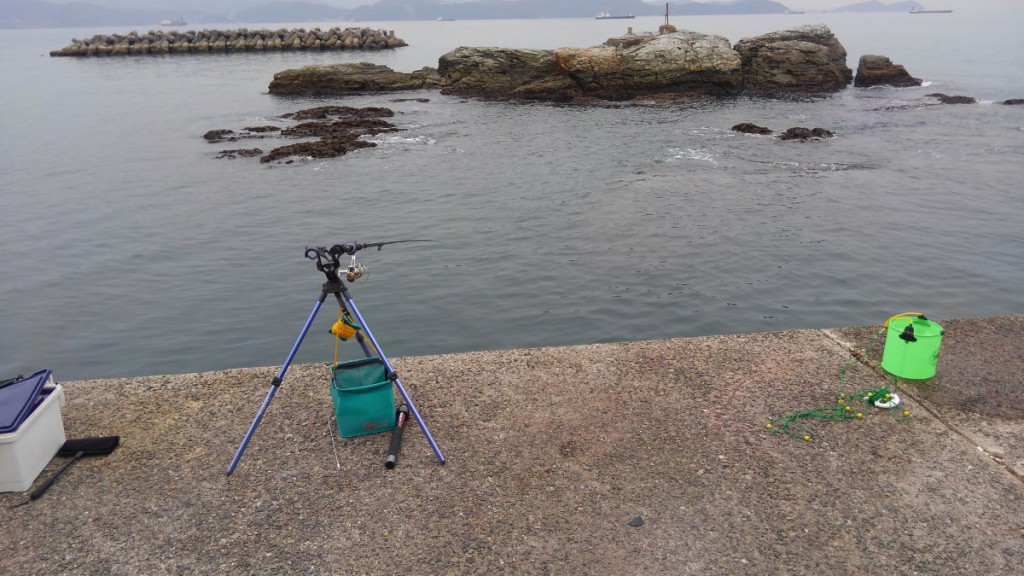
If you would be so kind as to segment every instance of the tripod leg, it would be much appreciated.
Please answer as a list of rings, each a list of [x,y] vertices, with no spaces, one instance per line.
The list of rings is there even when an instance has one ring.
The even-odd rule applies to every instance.
[[[363,335],[361,331],[356,333],[356,339],[363,351],[366,357],[368,357],[376,355],[367,343],[367,339]]]
[[[326,292],[324,292],[314,306],[312,311],[290,352],[284,364],[277,375],[272,381],[271,387],[235,454],[227,470],[227,475],[231,475],[237,466],[246,448],[283,379],[299,348],[310,328],[319,310],[326,298]]]
[[[393,376],[393,381],[400,393],[410,412],[424,434],[435,455],[440,463],[444,464],[446,460],[407,392],[397,376]],[[395,371],[354,302],[345,291],[339,297],[344,299],[348,309],[355,317],[378,354],[388,371],[389,375],[394,375]]]

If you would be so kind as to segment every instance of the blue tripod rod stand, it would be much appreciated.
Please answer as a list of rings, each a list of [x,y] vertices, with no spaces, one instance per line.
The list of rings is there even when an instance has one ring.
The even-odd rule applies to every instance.
[[[327,276],[327,282],[323,285],[321,293],[300,333],[280,370],[271,383],[271,387],[236,452],[226,472],[228,476],[234,472],[273,398],[282,383],[286,373],[303,341],[328,295],[333,294],[343,310],[350,312],[363,329],[355,337],[368,357],[372,353],[366,342],[368,338],[387,371],[387,375],[397,389],[423,433],[438,460],[442,465],[446,462],[445,458],[397,374],[382,349],[338,274],[341,267],[340,260],[341,255],[353,255],[359,250],[370,247],[376,247],[379,251],[382,245],[395,242],[365,243],[356,243],[350,244],[340,244],[327,248],[320,246],[306,249],[306,257],[316,261],[317,268]]]

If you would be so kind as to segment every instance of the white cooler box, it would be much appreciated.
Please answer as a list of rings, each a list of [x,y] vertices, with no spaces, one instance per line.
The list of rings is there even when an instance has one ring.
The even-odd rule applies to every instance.
[[[22,378],[0,385],[0,492],[26,491],[65,442],[65,435],[61,411],[65,403],[62,387],[53,383],[51,371],[43,370],[28,377]]]

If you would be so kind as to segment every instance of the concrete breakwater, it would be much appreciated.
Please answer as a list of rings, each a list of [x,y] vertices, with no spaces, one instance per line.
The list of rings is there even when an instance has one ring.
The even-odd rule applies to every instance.
[[[395,36],[394,30],[387,30],[351,27],[343,29],[334,27],[327,30],[314,29],[261,29],[165,31],[154,30],[141,34],[133,31],[127,34],[96,35],[88,39],[72,39],[71,44],[59,50],[49,52],[51,56],[74,56],[78,57],[99,56],[216,53],[313,50],[368,50],[391,49],[408,45],[405,41]]]
[[[934,379],[900,384],[901,409],[913,418],[897,422],[888,409],[870,406],[859,420],[810,422],[811,441],[797,440],[765,428],[769,418],[817,406],[837,406],[840,369],[851,387],[879,388],[891,379],[872,368],[885,346],[862,350],[878,326],[450,354],[392,359],[449,463],[438,465],[420,429],[410,422],[395,470],[382,466],[391,434],[336,438],[327,363],[293,365],[233,476],[225,477],[226,468],[279,367],[61,383],[67,400],[62,413],[67,438],[118,434],[123,440],[114,453],[78,463],[37,501],[22,493],[0,493],[0,522],[10,537],[0,538],[0,572],[10,574],[292,574],[394,574],[397,566],[418,566],[423,574],[648,574],[849,573],[1020,574],[1024,559],[1024,388],[1020,384],[1024,314],[1008,317],[940,321],[946,332]],[[54,457],[34,485],[39,486],[68,460]]]

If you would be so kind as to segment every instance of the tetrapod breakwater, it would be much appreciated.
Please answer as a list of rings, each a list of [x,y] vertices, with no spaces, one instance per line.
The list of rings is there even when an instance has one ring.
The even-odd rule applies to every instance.
[[[218,54],[242,52],[368,50],[392,49],[409,45],[391,30],[349,27],[343,29],[334,27],[326,30],[314,29],[207,30],[169,31],[152,30],[145,33],[131,32],[127,34],[96,35],[88,39],[72,39],[71,44],[59,50],[51,51],[49,56],[70,56],[79,57],[100,56],[184,54]]]

